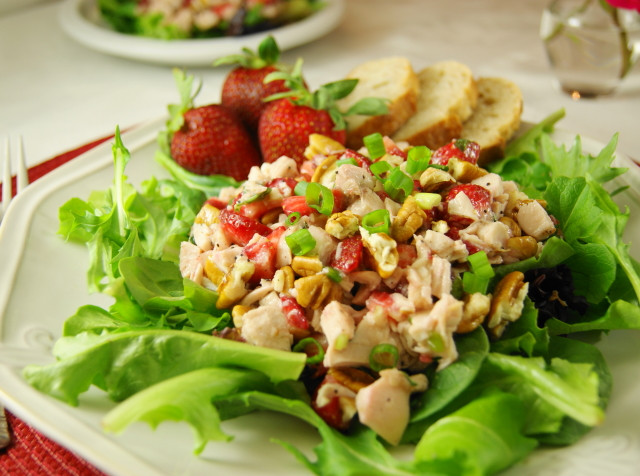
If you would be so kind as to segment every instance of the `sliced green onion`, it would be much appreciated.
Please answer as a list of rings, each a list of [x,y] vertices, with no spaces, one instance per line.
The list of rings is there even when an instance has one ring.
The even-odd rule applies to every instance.
[[[349,342],[349,336],[343,333],[339,335],[335,338],[334,344],[334,348],[339,351],[344,350],[347,346]]]
[[[442,353],[445,349],[445,345],[443,337],[439,333],[435,332],[430,334],[427,340],[429,346],[433,352],[438,353]]]
[[[287,217],[285,221],[285,226],[289,227],[290,226],[297,224],[301,217],[301,214],[298,212],[291,212]]]
[[[373,133],[363,138],[363,142],[368,151],[370,159],[374,160],[381,157],[385,155],[386,149],[384,143],[383,136],[379,133]]]
[[[429,164],[427,168],[434,168],[439,169],[444,171],[448,171],[449,169],[449,167],[445,165],[437,164]]]
[[[319,342],[315,339],[311,337],[308,337],[301,340],[291,349],[295,352],[302,352],[307,353],[308,357],[306,363],[310,365],[321,363],[323,361],[325,352],[323,348]],[[306,352],[306,348],[310,345],[314,345],[316,352],[317,353],[310,355]]]
[[[388,368],[394,368],[397,366],[399,359],[399,353],[397,347],[391,344],[377,344],[371,351],[369,355],[369,363],[371,370],[378,371]]]
[[[421,209],[425,210],[429,210],[437,206],[441,203],[441,195],[434,193],[423,193],[418,193],[413,196]]]
[[[425,146],[417,146],[410,149],[408,153],[406,168],[407,172],[412,175],[418,172],[424,171],[428,168],[431,157],[431,150]]]
[[[327,276],[333,281],[338,283],[342,281],[342,275],[338,269],[331,267],[327,267]]]
[[[484,251],[479,251],[467,257],[473,273],[480,277],[488,278],[492,278],[495,274],[486,254]]]
[[[307,254],[315,248],[316,242],[308,229],[301,229],[289,235],[285,236],[285,240],[291,251],[294,255],[298,256]]]
[[[348,164],[357,166],[359,165],[357,161],[353,158],[352,157],[348,157],[348,158],[338,160],[335,164],[338,167],[344,164]]]
[[[328,188],[316,182],[312,182],[308,184],[305,193],[306,203],[312,208],[325,215],[331,215],[334,205],[334,199],[332,191]]]
[[[384,174],[393,168],[391,164],[387,161],[381,160],[382,161],[375,162],[370,165],[370,170],[373,175],[380,181],[384,182],[386,178]]]
[[[296,185],[294,189],[294,194],[298,196],[305,196],[306,190],[309,184],[310,183],[305,181],[301,181],[296,184]]]
[[[391,222],[390,217],[389,211],[385,209],[379,209],[364,215],[361,221],[362,227],[370,233],[384,233],[388,234],[389,232]]]
[[[462,278],[462,285],[464,292],[470,294],[479,293],[486,294],[488,289],[490,278],[479,276],[473,272],[468,271],[463,273]]]
[[[414,184],[413,179],[398,168],[394,168],[389,175],[387,179],[384,183],[384,190],[395,202],[403,203],[407,196],[411,194],[414,188]]]

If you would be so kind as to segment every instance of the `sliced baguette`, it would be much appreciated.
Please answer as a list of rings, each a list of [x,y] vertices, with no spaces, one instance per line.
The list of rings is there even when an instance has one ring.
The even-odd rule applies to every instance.
[[[420,95],[418,100],[417,111],[393,136],[394,141],[406,141],[413,145],[425,145],[430,148],[434,149],[444,145],[454,138],[459,138],[462,130],[462,125],[471,115],[476,106],[478,93],[473,75],[470,69],[465,65],[455,61],[442,61],[429,66],[418,73],[420,85]]]
[[[388,114],[375,116],[354,115],[346,117],[347,127],[347,146],[356,149],[362,146],[362,138],[375,132],[390,136],[415,113],[419,90],[418,78],[409,60],[401,57],[390,57],[366,62],[354,68],[345,78],[350,79],[357,78],[359,82],[351,94],[338,102],[338,106],[342,111],[346,111],[354,104],[361,99],[369,97],[387,98]]]
[[[519,128],[523,106],[523,96],[517,85],[505,78],[477,78],[478,96],[478,103],[474,112],[468,120],[464,123],[460,137],[480,143],[481,151],[478,164],[482,165],[502,157],[507,142]]]

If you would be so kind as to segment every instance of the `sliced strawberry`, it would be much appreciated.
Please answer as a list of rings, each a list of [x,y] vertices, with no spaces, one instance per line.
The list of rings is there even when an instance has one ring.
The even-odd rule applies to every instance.
[[[206,203],[213,206],[218,209],[221,210],[227,207],[227,203],[217,197],[212,197],[208,199],[207,199]]]
[[[338,213],[344,210],[344,206],[345,198],[344,194],[341,190],[333,189],[332,192],[334,200],[334,204],[333,208],[332,213]]]
[[[399,257],[398,267],[405,268],[411,265],[417,258],[417,250],[415,246],[409,244],[399,243],[397,246]]]
[[[263,199],[241,205],[235,210],[240,214],[249,218],[258,220],[267,212],[281,206],[282,200],[278,198],[279,199]]]
[[[281,295],[280,297],[282,308],[290,327],[294,328],[296,330],[308,330],[310,325],[305,312],[295,298],[289,295]]]
[[[278,177],[270,181],[265,185],[269,188],[276,189],[284,198],[291,196],[298,182],[294,178],[290,178]]]
[[[350,158],[355,160],[360,167],[365,168],[368,172],[370,166],[372,162],[369,158],[351,149],[346,149],[340,157],[340,160],[344,159],[348,159]]]
[[[292,196],[285,198],[282,202],[282,207],[285,214],[289,215],[292,213],[296,212],[303,216],[308,216],[312,214],[315,210],[310,207],[307,203],[305,196]]]
[[[464,193],[468,197],[476,211],[482,213],[488,210],[491,206],[491,193],[484,187],[474,184],[458,184],[449,190],[446,197],[446,202],[450,201],[460,193]]]
[[[389,137],[385,136],[383,139],[384,147],[385,145],[385,150],[388,154],[396,156],[401,157],[406,160],[407,156],[407,153],[398,147],[396,143]]]
[[[480,146],[475,142],[463,139],[454,139],[449,143],[439,148],[433,152],[430,163],[434,164],[443,165],[447,165],[450,159],[455,157],[455,158],[476,164],[478,160],[480,152]]]
[[[246,246],[256,233],[263,236],[269,235],[272,230],[267,226],[254,219],[249,218],[234,212],[228,209],[225,209],[220,212],[219,220],[223,231],[226,237],[234,243],[242,246]]]
[[[360,236],[353,236],[345,239],[340,242],[337,247],[334,255],[331,261],[330,266],[346,273],[354,272],[359,266],[362,260],[363,252],[363,244]]]
[[[276,265],[277,249],[275,244],[271,241],[267,239],[261,239],[245,246],[244,252],[247,257],[254,265],[254,272],[250,281],[253,284],[258,284],[261,279],[272,279],[277,269]]]
[[[316,413],[331,427],[341,430],[346,430],[349,425],[349,421],[345,422],[343,419],[343,413],[340,405],[340,401],[339,397],[332,397],[329,402],[321,407],[318,407],[314,400],[312,406]]]

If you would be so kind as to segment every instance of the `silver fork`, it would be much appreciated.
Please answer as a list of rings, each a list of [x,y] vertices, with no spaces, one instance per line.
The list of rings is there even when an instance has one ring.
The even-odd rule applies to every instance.
[[[10,141],[7,136],[4,142],[0,156],[0,166],[2,170],[2,203],[0,209],[0,221],[1,221],[12,199],[13,194],[12,177],[12,154]],[[15,158],[17,194],[19,193],[27,186],[28,182],[27,170],[22,136],[17,136]],[[11,441],[11,437],[8,426],[5,411],[0,403],[0,449],[8,446]]]

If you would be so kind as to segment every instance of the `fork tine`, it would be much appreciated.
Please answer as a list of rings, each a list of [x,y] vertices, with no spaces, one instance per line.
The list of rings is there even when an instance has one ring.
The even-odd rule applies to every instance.
[[[3,186],[2,197],[2,207],[0,217],[1,218],[4,214],[12,197],[11,168],[11,162],[9,140],[7,136],[3,149],[2,164],[2,182]]]
[[[21,193],[28,184],[28,175],[25,156],[24,149],[24,144],[22,135],[17,137],[17,164],[16,181],[17,193]]]

